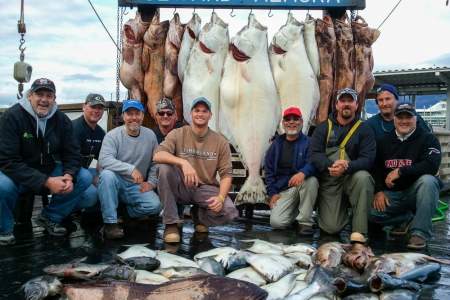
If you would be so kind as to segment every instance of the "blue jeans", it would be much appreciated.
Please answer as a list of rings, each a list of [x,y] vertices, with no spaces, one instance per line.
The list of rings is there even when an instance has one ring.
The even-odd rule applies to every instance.
[[[73,211],[79,204],[79,195],[92,183],[92,175],[85,169],[80,169],[72,192],[68,194],[53,194],[49,205],[42,209],[42,214],[54,223],[59,223]],[[22,185],[14,183],[10,178],[0,171],[0,233],[13,233],[14,221],[13,211],[20,195],[28,191],[29,189]],[[49,176],[54,177],[63,175],[62,164],[57,164],[55,168]]]
[[[90,210],[95,210],[95,205],[97,202],[98,195],[97,192],[97,186],[93,185],[91,180],[91,183],[87,189],[79,196],[79,200],[76,209],[78,210],[86,208]],[[85,170],[86,170],[91,174],[92,178],[99,175],[96,168],[91,168],[87,169],[81,168]]]
[[[400,191],[391,191],[385,190],[384,192],[389,200],[390,204],[383,213],[371,208],[369,220],[372,222],[384,225],[397,225],[408,221],[413,217],[410,229],[410,234],[418,235],[428,240],[432,235],[432,218],[435,213],[439,197],[439,192],[442,184],[440,180],[434,176],[430,175],[423,175],[407,189]]]
[[[130,217],[135,218],[150,215],[155,215],[160,212],[161,208],[159,197],[153,190],[144,193],[140,192],[140,185],[134,183],[124,179],[123,177],[110,170],[103,170],[100,174],[98,188],[98,192],[102,213],[104,223],[117,223],[117,210],[119,199],[126,204],[127,210]]]

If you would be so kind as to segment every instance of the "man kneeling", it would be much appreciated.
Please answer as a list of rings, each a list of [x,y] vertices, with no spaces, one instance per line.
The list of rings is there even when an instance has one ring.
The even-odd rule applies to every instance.
[[[208,226],[221,225],[230,221],[237,217],[238,213],[231,200],[227,195],[231,185],[232,175],[231,155],[228,142],[220,135],[209,128],[208,123],[212,116],[210,103],[205,97],[199,97],[193,101],[191,108],[192,124],[171,131],[157,149],[154,158],[155,162],[160,163],[158,179],[159,179],[158,191],[164,207],[163,222],[166,226],[164,234],[164,242],[173,243],[181,242],[177,224],[182,222],[179,217],[177,210],[177,203],[186,204],[194,204],[192,215],[196,232],[208,232]],[[220,179],[220,185],[215,176],[218,172]]]

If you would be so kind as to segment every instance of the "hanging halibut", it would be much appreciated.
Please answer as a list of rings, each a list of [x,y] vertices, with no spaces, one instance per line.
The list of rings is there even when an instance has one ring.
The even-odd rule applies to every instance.
[[[256,20],[254,15],[250,13],[248,24],[232,40],[228,54],[225,61],[223,76],[220,87],[220,111],[219,122],[221,131],[230,140],[241,155],[243,161],[249,172],[249,176],[236,197],[235,204],[266,202],[266,188],[259,174],[264,155],[269,146],[269,141],[275,132],[280,120],[281,111],[279,99],[270,66],[267,47],[267,28],[263,26]]]
[[[228,25],[213,12],[209,23],[205,25],[200,34],[192,49],[187,67],[185,71],[185,76],[182,88],[184,119],[191,124],[191,119],[190,110],[192,102],[195,98],[202,96],[207,98],[212,103],[212,118],[209,123],[209,127],[214,130],[217,130],[218,126],[219,100],[219,90],[223,67],[228,48],[229,42]]]
[[[316,20],[310,15],[308,13],[306,19],[304,23],[304,39],[306,50],[310,64],[316,77],[318,78],[320,74],[320,67],[319,52],[316,40],[315,34]]]
[[[145,33],[144,38],[144,42],[142,60],[143,69],[145,73],[144,80],[144,90],[147,96],[147,109],[154,121],[155,120],[156,108],[157,102],[162,98],[163,92],[164,68],[164,46],[169,25],[168,21],[160,22],[159,10],[157,10],[148,29]]]
[[[190,21],[186,24],[185,28],[178,57],[178,77],[183,84],[184,71],[185,71],[192,47],[200,32],[201,26],[201,19],[199,15],[194,12]]]
[[[372,72],[374,65],[373,54],[371,46],[376,41],[381,32],[376,29],[370,28],[366,22],[361,16],[357,16],[352,25],[354,37],[355,53],[355,89],[358,94],[358,108],[357,113],[361,112],[365,105],[365,100],[367,92],[372,89],[375,82],[374,76]]]
[[[122,63],[120,67],[120,71],[119,76],[122,83],[131,93],[131,98],[140,100],[145,104],[145,95],[143,91],[144,79],[144,72],[142,66],[143,36],[149,25],[149,22],[143,22],[139,13],[137,11],[134,19],[130,19],[125,23],[123,31],[124,31],[124,38],[122,50]]]
[[[320,99],[319,106],[316,113],[316,125],[326,120],[327,120],[331,103],[331,99],[333,94],[334,78],[334,68],[335,56],[336,38],[332,20],[330,16],[324,16],[322,21],[320,18],[316,20],[316,39],[319,51],[320,69],[319,83],[320,93]]]
[[[179,13],[175,13],[170,23],[165,45],[165,62],[164,77],[163,90],[164,96],[172,99],[176,109],[178,119],[180,122],[183,118],[181,91],[181,83],[178,76],[178,69],[177,65],[179,52],[184,28],[180,21]]]
[[[289,12],[287,21],[274,36],[270,49],[270,60],[275,81],[281,102],[282,111],[290,106],[298,106],[302,112],[303,120],[303,133],[307,134],[309,129],[311,119],[313,118],[320,100],[320,94],[316,76],[314,73],[307,55],[304,40],[303,24],[299,22]]]

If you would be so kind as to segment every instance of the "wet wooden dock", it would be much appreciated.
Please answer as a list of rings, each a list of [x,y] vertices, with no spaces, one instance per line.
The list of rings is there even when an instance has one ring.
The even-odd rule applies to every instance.
[[[101,223],[86,224],[84,219],[76,219],[68,225],[72,231],[68,237],[51,237],[32,221],[31,224],[16,226],[15,234],[17,239],[17,245],[6,247],[0,247],[0,299],[23,299],[23,295],[20,290],[20,286],[28,280],[32,278],[43,274],[42,269],[49,264],[56,264],[68,262],[78,258],[87,257],[87,262],[93,263],[110,261],[114,254],[123,250],[123,245],[147,243],[151,249],[164,249],[186,257],[193,257],[196,253],[216,247],[231,245],[238,248],[244,246],[242,239],[257,238],[272,242],[288,244],[298,242],[307,242],[316,246],[329,241],[336,240],[338,237],[321,235],[319,231],[311,238],[301,238],[296,235],[294,230],[273,231],[269,224],[267,211],[256,211],[252,220],[241,218],[229,225],[212,228],[207,235],[194,233],[191,220],[187,219],[183,227],[182,243],[177,246],[165,244],[162,239],[163,228],[158,219],[126,223],[126,238],[119,241],[104,241],[99,237],[98,230]],[[437,257],[450,259],[450,211],[446,211],[446,221],[435,222],[434,227],[435,235],[425,253]],[[450,299],[450,266],[443,266],[440,279],[436,284],[424,286],[420,299]],[[376,254],[391,252],[407,251],[404,240],[390,240],[382,233],[371,238],[370,244]],[[34,218],[39,210],[38,204],[34,211]],[[450,197],[440,199],[448,202]]]

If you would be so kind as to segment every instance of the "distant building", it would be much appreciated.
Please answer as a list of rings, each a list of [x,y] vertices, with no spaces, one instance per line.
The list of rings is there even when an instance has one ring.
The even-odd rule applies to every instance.
[[[427,108],[417,108],[416,110],[419,115],[421,115],[424,120],[428,122],[434,127],[440,127],[445,128],[446,126],[446,111],[447,105],[446,101],[441,101]]]

